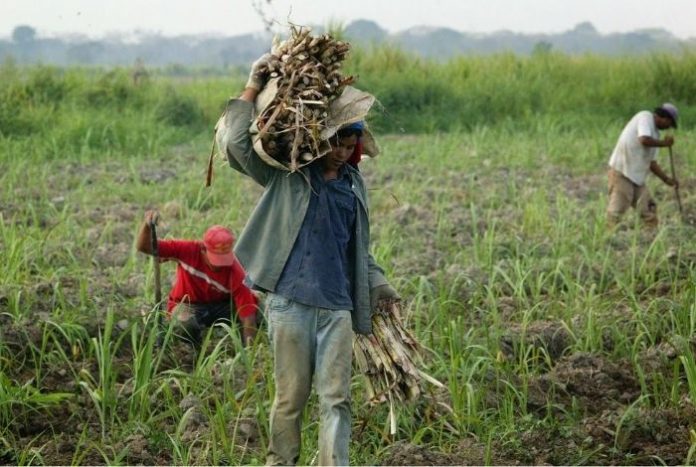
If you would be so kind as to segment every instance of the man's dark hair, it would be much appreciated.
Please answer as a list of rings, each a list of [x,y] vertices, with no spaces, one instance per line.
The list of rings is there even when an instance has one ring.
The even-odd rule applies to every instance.
[[[350,137],[354,135],[360,138],[363,133],[362,129],[349,127],[345,127],[340,129],[331,137],[329,141],[332,146],[337,146],[340,142],[341,139]]]
[[[362,129],[356,128],[346,127],[338,130],[336,134],[336,138],[339,139],[346,138],[355,135],[358,137],[361,137],[363,132]]]

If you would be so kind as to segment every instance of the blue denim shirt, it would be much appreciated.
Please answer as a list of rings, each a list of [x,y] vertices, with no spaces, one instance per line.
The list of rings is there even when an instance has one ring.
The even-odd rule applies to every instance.
[[[344,167],[340,169],[337,179],[325,181],[319,164],[312,164],[310,175],[312,190],[307,211],[295,243],[275,289],[275,293],[305,305],[338,310],[353,310],[351,295],[352,289],[348,255],[356,213],[356,197],[352,190],[352,182],[350,174]]]

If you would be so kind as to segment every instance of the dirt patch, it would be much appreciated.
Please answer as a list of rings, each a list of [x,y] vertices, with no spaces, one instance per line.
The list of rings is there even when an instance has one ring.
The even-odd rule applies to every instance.
[[[386,214],[389,219],[386,224],[394,222],[400,226],[398,234],[409,240],[400,247],[396,247],[393,251],[397,269],[415,276],[429,276],[443,267],[442,255],[438,250],[435,236],[432,235],[430,230],[436,219],[435,213],[426,208],[406,203],[397,207]]]
[[[638,355],[637,361],[640,366],[648,377],[658,374],[668,378],[671,376],[674,370],[674,360],[679,357],[678,343],[680,339],[675,338],[674,341],[668,339],[642,350]],[[686,343],[687,347],[690,344]]]
[[[623,405],[614,409],[603,410],[582,419],[580,423],[570,427],[561,425],[547,426],[533,426],[519,434],[519,442],[497,446],[496,453],[526,465],[677,465],[684,464],[690,445],[690,430],[696,415],[692,404],[685,400],[678,409],[649,408],[636,408],[629,405]]]
[[[596,413],[605,410],[614,409],[633,402],[640,396],[641,391],[639,383],[633,372],[633,366],[627,361],[612,362],[601,356],[587,353],[575,353],[561,358],[551,371],[530,382],[530,387],[535,386],[539,392],[548,392],[550,400],[569,407],[573,400],[583,409],[589,413]]]
[[[127,449],[126,459],[128,463],[134,463],[146,465],[155,465],[157,462],[157,457],[153,454],[151,445],[146,436],[141,433],[135,433],[128,436],[124,441],[117,443],[116,448],[119,450]]]
[[[631,409],[625,407],[620,410],[603,412],[583,420],[582,425],[588,440],[595,446],[602,445],[609,447],[603,455],[607,458],[601,463],[629,463],[635,465],[655,464],[678,465],[686,462],[686,456],[691,445],[690,431],[696,418],[696,412],[691,402],[685,401],[678,409],[650,408]]]
[[[487,450],[486,445],[472,438],[464,438],[450,452],[446,453],[439,451],[434,447],[423,445],[417,445],[403,441],[398,442],[391,446],[378,463],[382,465],[416,465],[420,466],[429,465],[519,465],[516,461],[499,457],[494,450]]]
[[[489,274],[482,269],[475,266],[463,266],[459,263],[453,263],[440,270],[432,271],[428,278],[433,281],[441,284],[447,288],[449,298],[463,304],[468,302],[476,293],[488,284],[489,278]],[[471,316],[471,311],[464,308],[461,311]]]
[[[554,361],[560,358],[573,343],[573,339],[571,334],[563,323],[547,321],[535,321],[525,325],[516,323],[510,324],[507,329],[507,334],[501,337],[501,349],[508,358],[515,358],[519,353],[521,348],[524,354],[529,346],[543,351],[538,353],[538,363],[543,367],[548,360]]]
[[[569,198],[581,201],[588,202],[596,199],[606,193],[606,174],[601,174],[579,175],[568,172],[557,172],[553,178],[564,194]]]
[[[109,267],[122,267],[128,261],[132,248],[131,243],[115,243],[117,244],[101,245],[96,248],[93,254],[92,261],[95,266],[100,268]]]
[[[103,453],[109,456],[124,455],[122,461],[128,464],[161,465],[171,464],[171,457],[162,451],[162,434],[150,433],[125,433],[122,441],[105,441],[100,451],[79,445],[82,436],[98,440],[102,434],[93,402],[81,384],[99,380],[99,367],[93,357],[80,350],[79,344],[90,331],[83,328],[76,348],[51,327],[46,327],[43,322],[19,324],[5,320],[7,324],[0,327],[0,340],[5,348],[21,366],[12,367],[6,374],[18,388],[35,380],[34,361],[43,342],[42,354],[46,359],[65,354],[68,359],[61,359],[60,366],[45,367],[40,380],[33,383],[44,394],[66,393],[71,396],[61,402],[31,409],[19,404],[10,426],[14,446],[40,445],[42,458],[49,464],[68,465],[75,463],[102,466],[106,461]],[[166,393],[181,400],[179,408],[187,415],[186,424],[191,440],[210,436],[209,422],[206,413],[214,408],[206,406],[208,402],[193,396],[183,397],[180,387],[173,378]],[[112,362],[115,390],[122,398],[127,399],[133,391],[133,357],[127,337],[120,346]],[[260,427],[252,414],[245,413],[228,426],[229,436],[247,448],[260,449]],[[168,348],[159,370],[193,371],[195,355],[188,344],[175,339]],[[199,452],[192,450],[192,460],[198,463],[208,463],[207,452],[201,448]],[[13,451],[0,452],[0,459],[10,464],[18,462]],[[125,329],[114,328],[111,341],[116,342],[121,332],[131,332],[127,324]],[[118,417],[127,418],[128,403],[117,407]],[[151,400],[155,410],[163,410],[162,401],[155,398]],[[239,390],[246,380],[239,374],[234,390]],[[94,332],[103,332],[104,322],[94,325]],[[166,431],[173,429],[169,421],[160,427]],[[216,380],[216,386],[221,392],[224,382]],[[74,457],[79,450],[81,458],[76,461]]]
[[[523,465],[564,465],[583,464],[583,452],[587,450],[594,451],[589,441],[580,433],[569,431],[562,431],[553,427],[533,427],[520,434],[519,442],[509,446],[502,446],[501,451],[510,457],[516,458]],[[590,463],[599,463],[594,461]]]
[[[139,175],[139,178],[142,183],[153,184],[159,184],[176,178],[176,172],[172,170],[166,169],[152,169],[150,170],[142,170]]]

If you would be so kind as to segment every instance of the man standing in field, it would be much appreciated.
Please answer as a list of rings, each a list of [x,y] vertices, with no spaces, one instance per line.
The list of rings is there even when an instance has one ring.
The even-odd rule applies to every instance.
[[[319,465],[347,465],[351,430],[350,389],[353,331],[367,335],[372,331],[371,315],[380,300],[399,298],[369,252],[369,225],[366,188],[360,172],[349,162],[363,135],[360,125],[343,127],[330,139],[331,151],[293,174],[267,165],[254,150],[249,129],[257,95],[265,85],[268,76],[259,70],[264,68],[263,59],[253,65],[249,80],[240,97],[228,104],[224,124],[230,140],[225,149],[230,165],[263,186],[265,190],[237,243],[234,251],[246,269],[254,288],[267,292],[267,317],[274,360],[275,397],[270,418],[270,435],[267,459],[269,465],[297,464],[300,453],[302,416],[314,381],[320,405]]]
[[[196,348],[200,346],[203,331],[218,321],[230,323],[235,310],[242,328],[242,341],[245,345],[254,340],[256,334],[258,301],[252,291],[243,284],[245,272],[232,251],[234,238],[231,232],[223,226],[216,225],[209,228],[205,233],[202,241],[188,240],[157,240],[159,260],[177,260],[176,278],[168,298],[167,308],[169,316],[174,320],[180,337],[188,341]],[[151,242],[151,225],[156,223],[159,216],[156,211],[147,211],[136,241],[136,248],[142,253],[153,254]]]
[[[669,186],[677,186],[677,181],[665,174],[657,162],[656,158],[659,147],[671,147],[675,141],[671,135],[660,140],[659,130],[677,127],[678,109],[670,103],[665,103],[652,111],[642,111],[636,114],[623,129],[609,161],[608,185],[609,199],[607,210],[607,220],[610,225],[616,225],[627,210],[632,206],[636,209],[645,225],[654,227],[658,225],[657,207],[646,186],[646,178],[651,171]]]

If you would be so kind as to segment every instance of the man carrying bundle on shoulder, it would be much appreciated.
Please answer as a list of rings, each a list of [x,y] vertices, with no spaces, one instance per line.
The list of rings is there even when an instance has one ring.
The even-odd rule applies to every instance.
[[[676,107],[669,103],[665,103],[651,112],[646,110],[638,113],[628,122],[621,134],[609,161],[608,184],[609,199],[607,209],[607,223],[612,226],[616,225],[631,206],[639,212],[641,220],[646,226],[653,227],[658,226],[657,206],[646,185],[646,179],[649,173],[653,173],[669,186],[677,186],[677,180],[667,176],[656,160],[659,147],[671,147],[675,141],[671,135],[660,140],[659,130],[677,127],[678,112]]]
[[[225,144],[221,145],[231,166],[263,186],[265,190],[236,244],[235,253],[247,271],[247,280],[257,289],[267,293],[267,319],[274,360],[275,398],[272,409],[267,463],[271,465],[293,465],[299,461],[302,416],[314,380],[320,403],[319,465],[347,465],[351,425],[350,394],[353,332],[371,334],[371,314],[381,300],[398,299],[397,293],[388,283],[383,272],[369,252],[370,232],[366,186],[356,166],[359,156],[354,149],[370,139],[360,122],[345,125],[329,138],[330,150],[294,172],[268,165],[255,151],[249,129],[254,116],[254,102],[268,80],[269,55],[253,64],[249,80],[240,97],[229,102],[224,120]]]
[[[217,322],[231,323],[235,312],[241,325],[242,341],[243,345],[247,345],[254,340],[257,330],[257,316],[258,300],[252,291],[243,284],[245,272],[232,251],[234,237],[228,229],[218,224],[209,228],[205,233],[202,240],[179,240],[171,239],[157,241],[157,255],[161,261],[173,260],[177,262],[176,277],[167,302],[168,315],[175,321],[177,335],[192,344],[196,349],[200,346],[204,330]],[[156,224],[159,216],[156,211],[147,211],[136,241],[137,250],[146,254],[154,254],[151,241],[151,226]]]

